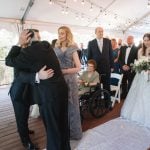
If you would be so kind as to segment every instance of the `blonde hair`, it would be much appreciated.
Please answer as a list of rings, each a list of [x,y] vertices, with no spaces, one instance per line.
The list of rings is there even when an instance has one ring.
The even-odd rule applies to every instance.
[[[58,28],[58,31],[61,29],[65,31],[66,35],[66,47],[74,46],[77,44],[75,44],[73,39],[73,35],[69,27],[65,26],[62,26]],[[62,47],[62,43],[58,40],[60,39],[58,39],[55,45],[57,47]]]

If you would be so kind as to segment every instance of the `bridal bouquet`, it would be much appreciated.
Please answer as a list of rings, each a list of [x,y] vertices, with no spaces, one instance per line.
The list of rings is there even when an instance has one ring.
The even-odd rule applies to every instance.
[[[135,60],[134,64],[131,64],[132,70],[136,72],[140,73],[144,70],[145,71],[150,70],[150,59],[147,57],[144,56],[142,57],[138,60]]]

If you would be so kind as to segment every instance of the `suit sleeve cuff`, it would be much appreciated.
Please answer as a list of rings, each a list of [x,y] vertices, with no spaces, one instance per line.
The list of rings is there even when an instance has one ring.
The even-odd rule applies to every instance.
[[[39,76],[37,71],[35,78],[35,83],[40,83],[40,81]]]

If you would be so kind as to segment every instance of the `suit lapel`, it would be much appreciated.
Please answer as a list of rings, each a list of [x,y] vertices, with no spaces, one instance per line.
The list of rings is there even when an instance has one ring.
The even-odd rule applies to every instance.
[[[122,57],[122,60],[124,60],[123,64],[124,62],[125,64],[126,51],[127,47],[125,46],[123,47],[122,47],[121,51],[122,55],[121,53]]]
[[[104,37],[103,40],[102,52],[102,54],[105,48],[104,46],[106,46],[106,41]]]

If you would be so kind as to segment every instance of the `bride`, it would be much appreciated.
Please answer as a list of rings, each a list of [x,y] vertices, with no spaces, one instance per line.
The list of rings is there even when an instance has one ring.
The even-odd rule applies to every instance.
[[[128,94],[122,109],[121,112],[121,116],[126,119],[139,123],[147,127],[150,127],[150,88],[150,70],[146,71],[142,71],[141,73],[137,73],[134,79],[130,90]],[[149,58],[150,60],[150,33],[146,33],[143,37],[143,46],[138,52],[138,59],[140,59],[144,56]]]

